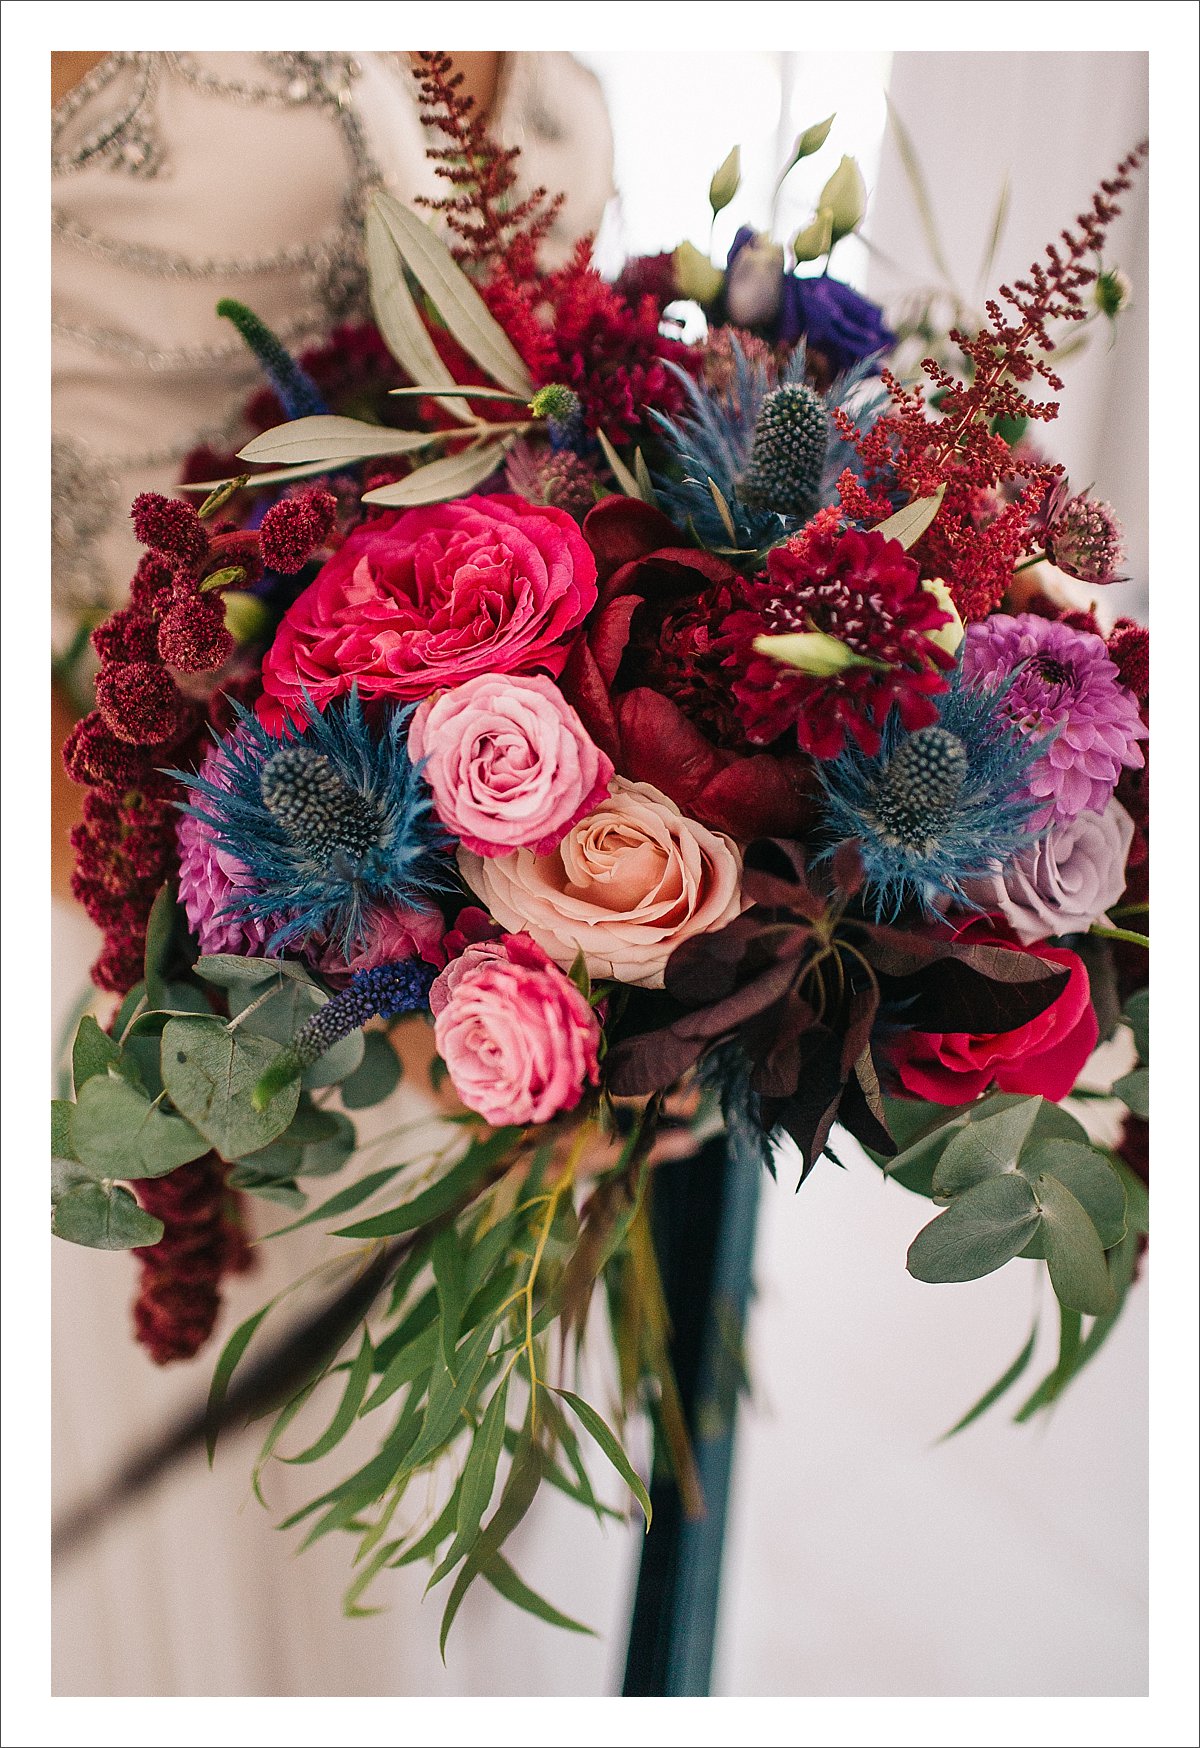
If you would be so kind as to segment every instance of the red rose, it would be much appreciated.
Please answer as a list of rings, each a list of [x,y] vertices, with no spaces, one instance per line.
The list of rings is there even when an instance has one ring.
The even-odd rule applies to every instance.
[[[993,1083],[1001,1092],[1040,1095],[1054,1102],[1067,1097],[1098,1039],[1098,1023],[1091,1002],[1088,974],[1082,961],[1070,950],[1037,945],[1023,949],[1026,953],[1068,969],[1068,983],[1058,999],[1028,1024],[1007,1032],[991,1034],[900,1032],[890,1046],[890,1060],[902,1086],[911,1094],[940,1104],[957,1105],[974,1100]],[[967,924],[959,933],[983,944],[1015,948],[1013,943],[992,931],[991,918]]]
[[[796,754],[780,757],[748,748],[736,718],[728,677],[722,673],[715,638],[743,580],[721,557],[684,545],[675,526],[657,510],[639,501],[615,496],[602,501],[587,516],[583,530],[596,557],[601,585],[598,607],[585,638],[578,641],[562,674],[561,687],[594,739],[624,777],[660,788],[691,818],[743,841],[758,836],[799,836],[810,817],[809,762]]]
[[[264,663],[260,717],[272,728],[298,715],[304,689],[320,708],[357,682],[361,697],[413,701],[485,673],[562,672],[575,633],[596,600],[596,566],[590,550],[569,514],[505,494],[381,514],[357,528],[288,610]]]

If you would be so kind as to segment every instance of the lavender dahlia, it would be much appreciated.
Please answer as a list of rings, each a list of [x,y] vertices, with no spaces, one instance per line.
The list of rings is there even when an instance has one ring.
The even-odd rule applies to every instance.
[[[1042,804],[1031,823],[1038,826],[1072,819],[1083,810],[1103,814],[1124,767],[1139,768],[1145,763],[1137,742],[1147,736],[1135,697],[1123,685],[1101,637],[1030,614],[1014,616],[998,614],[968,626],[963,649],[963,676],[966,686],[993,691],[1011,678],[1002,708],[1031,737],[1049,741],[1044,755],[1029,769],[1029,793]]]

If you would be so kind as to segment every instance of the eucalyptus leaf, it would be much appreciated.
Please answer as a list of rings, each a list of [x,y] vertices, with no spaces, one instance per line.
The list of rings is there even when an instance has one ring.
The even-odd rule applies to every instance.
[[[1145,1119],[1149,1117],[1149,1069],[1143,1066],[1135,1069],[1114,1082],[1112,1089],[1114,1095],[1122,1100],[1133,1115]]]
[[[1144,1065],[1149,1061],[1149,989],[1142,989],[1131,996],[1125,1004],[1123,1016],[1125,1023],[1132,1029],[1139,1062]]]
[[[72,1138],[76,1157],[96,1175],[131,1180],[160,1176],[210,1151],[205,1137],[185,1118],[165,1111],[125,1080],[108,1074],[89,1079],[82,1088],[72,1118]]]
[[[995,1404],[1012,1386],[1026,1370],[1034,1352],[1038,1331],[1036,1319],[1026,1343],[1012,1364],[1004,1373],[957,1422],[944,1433],[938,1442],[945,1442],[964,1430]]]
[[[294,1179],[258,1171],[244,1164],[237,1164],[230,1169],[227,1181],[231,1187],[291,1209],[304,1207],[307,1198]]]
[[[239,452],[239,459],[293,465],[314,462],[346,464],[347,460],[355,461],[417,451],[435,442],[441,433],[410,431],[372,424],[366,421],[334,415],[314,415],[300,418],[272,428],[258,435]]]
[[[374,196],[373,206],[385,223],[404,261],[431,300],[453,337],[499,386],[529,397],[535,392],[528,368],[444,243],[428,225],[392,197],[381,193]]]
[[[176,923],[175,897],[172,885],[168,882],[160,888],[154,900],[147,924],[144,953],[144,969],[147,998],[151,1005],[161,1007],[166,1005],[165,971]]]
[[[402,1170],[403,1166],[393,1166],[373,1171],[354,1183],[346,1186],[318,1207],[309,1211],[303,1218],[266,1234],[265,1238],[274,1238],[325,1218],[338,1217],[351,1211],[389,1182]]]
[[[248,984],[262,988],[272,981],[282,977],[317,988],[317,984],[307,969],[297,961],[288,959],[265,959],[261,957],[226,954],[202,955],[196,962],[193,970],[202,980],[222,988],[232,988],[240,984]]]
[[[353,1123],[339,1112],[330,1112],[329,1116],[334,1125],[333,1133],[304,1146],[299,1170],[302,1177],[317,1177],[331,1175],[342,1169],[354,1150],[357,1138]]]
[[[386,1033],[378,1030],[363,1032],[364,1055],[360,1065],[341,1083],[340,1096],[343,1105],[348,1109],[368,1108],[380,1103],[392,1093],[402,1077],[402,1064]]]
[[[425,1589],[433,1588],[474,1546],[484,1514],[491,1500],[506,1429],[506,1408],[509,1374],[506,1373],[497,1387],[475,1432],[463,1469],[459,1488],[454,1540],[432,1574]]]
[[[337,1231],[334,1236],[354,1238],[387,1237],[414,1230],[450,1211],[466,1195],[481,1182],[492,1167],[506,1158],[522,1133],[517,1127],[489,1131],[484,1138],[473,1141],[461,1160],[444,1176],[401,1207]]]
[[[596,1636],[594,1629],[557,1609],[529,1587],[501,1554],[496,1553],[482,1566],[482,1575],[505,1599],[550,1625],[560,1629],[592,1637]]]
[[[600,1415],[580,1397],[566,1389],[555,1389],[554,1394],[566,1401],[634,1495],[644,1514],[647,1533],[651,1527],[652,1507],[649,1494],[617,1438]]]
[[[355,1421],[372,1375],[373,1349],[369,1332],[364,1328],[359,1350],[347,1376],[347,1382],[337,1409],[328,1427],[315,1441],[294,1455],[282,1457],[283,1461],[293,1465],[308,1464],[319,1460],[336,1448]]]
[[[959,1196],[947,1210],[919,1233],[909,1248],[907,1269],[917,1279],[936,1284],[972,1280],[989,1274],[1019,1254],[1037,1226],[1040,1217],[1037,1199],[1027,1180],[1016,1172],[986,1179]]]
[[[72,1133],[72,1126],[74,1106],[71,1101],[60,1099],[51,1100],[51,1153],[53,1158],[77,1162]]]
[[[950,1137],[933,1173],[932,1188],[935,1198],[951,1198],[983,1180],[1015,1169],[1022,1150],[1034,1126],[1042,1101],[1035,1096],[997,1113],[966,1124]]]
[[[93,1015],[85,1014],[80,1021],[72,1049],[72,1075],[76,1096],[87,1081],[95,1076],[107,1074],[109,1067],[119,1071],[122,1050],[99,1025]]]
[[[1112,1311],[1116,1301],[1099,1234],[1081,1204],[1068,1188],[1055,1177],[1049,1174],[1038,1177],[1035,1187],[1041,1209],[1042,1225],[1041,1229],[1051,1281],[1057,1296],[1064,1306],[1088,1315],[1100,1316]]]
[[[175,1106],[225,1159],[233,1161],[266,1145],[288,1128],[297,1108],[300,1088],[294,1080],[275,1093],[263,1111],[255,1110],[250,1096],[265,1072],[280,1054],[276,1042],[241,1030],[232,1031],[218,1018],[193,1017],[170,1020],[163,1031],[161,1061],[164,1083]]]
[[[59,1238],[88,1247],[106,1250],[120,1250],[153,1245],[163,1237],[163,1223],[143,1210],[129,1191],[119,1186],[106,1186],[95,1182],[78,1184],[55,1201],[52,1217],[52,1231]]]
[[[428,463],[398,481],[363,494],[361,502],[393,507],[407,507],[443,502],[464,494],[488,478],[497,468],[514,439],[511,434],[500,439],[473,445],[461,453]]]
[[[1080,1204],[1097,1231],[1102,1247],[1107,1250],[1119,1242],[1126,1231],[1126,1196],[1122,1181],[1102,1153],[1090,1146],[1071,1141],[1052,1140],[1030,1147],[1021,1164],[1021,1172],[1033,1181],[1043,1174],[1049,1174],[1066,1187]],[[1044,1241],[1044,1231],[1037,1235]]]
[[[874,527],[872,531],[881,534],[886,538],[898,541],[905,550],[911,548],[920,538],[931,524],[939,511],[946,489],[943,483],[934,495],[914,500]]]
[[[456,1363],[455,1350],[465,1305],[465,1260],[453,1225],[438,1233],[431,1246],[431,1260],[440,1313],[439,1324],[443,1361],[453,1376]]]

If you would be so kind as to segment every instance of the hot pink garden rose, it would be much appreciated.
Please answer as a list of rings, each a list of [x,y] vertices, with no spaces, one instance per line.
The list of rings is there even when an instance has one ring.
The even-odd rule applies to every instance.
[[[525,848],[506,856],[485,858],[460,848],[459,867],[467,883],[504,928],[527,931],[563,969],[569,967],[581,950],[592,979],[610,979],[645,987],[662,987],[666,962],[682,940],[725,924],[740,913],[741,858],[733,841],[689,818],[658,788],[616,777],[608,797],[570,831],[554,851],[540,856]]]
[[[604,797],[613,774],[612,762],[596,748],[577,715],[552,681],[544,676],[482,675],[419,705],[409,729],[408,748],[413,761],[426,760],[423,771],[442,822],[467,848],[482,856],[498,856],[524,846],[541,855],[555,848],[569,829]]]
[[[305,689],[320,708],[357,682],[361,697],[415,701],[485,673],[562,672],[575,634],[596,600],[596,563],[575,522],[566,512],[497,494],[379,515],[355,530],[286,613],[264,664],[259,716],[272,729],[300,716],[299,703]]]
[[[460,1100],[494,1126],[543,1123],[578,1104],[586,1084],[598,1085],[600,1025],[583,994],[528,936],[508,936],[501,941],[471,945],[436,979],[431,992],[436,1044]]]

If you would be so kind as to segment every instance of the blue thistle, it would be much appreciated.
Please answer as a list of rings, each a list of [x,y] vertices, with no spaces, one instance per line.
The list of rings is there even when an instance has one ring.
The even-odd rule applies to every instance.
[[[864,892],[877,920],[892,920],[910,903],[932,913],[939,898],[973,909],[978,908],[963,889],[968,882],[993,874],[1041,835],[1029,823],[1039,804],[1028,794],[1027,773],[1045,747],[1023,735],[999,708],[1003,694],[968,690],[961,685],[961,665],[950,690],[939,698],[939,723],[908,733],[893,710],[887,721],[879,753],[871,758],[851,743],[837,758],[819,763],[818,773],[824,792],[821,833],[828,841],[817,860],[829,860],[837,843],[856,838],[861,845],[866,876]]]
[[[675,420],[653,411],[649,414],[661,434],[671,472],[652,476],[661,508],[681,527],[690,527],[700,543],[716,551],[761,552],[793,533],[819,504],[837,501],[837,480],[846,467],[857,467],[857,453],[837,432],[829,415],[840,406],[851,412],[861,429],[869,429],[888,396],[869,376],[867,365],[854,366],[821,397],[805,383],[806,357],[802,343],[794,349],[775,389],[762,360],[748,357],[735,333],[731,336],[732,380],[718,392],[702,384],[672,363],[667,364],[686,394],[687,410]],[[798,507],[766,502],[758,491],[753,466],[755,438],[766,401],[798,387],[812,398],[811,424],[820,408],[824,431],[823,464],[813,459],[810,493]],[[713,490],[720,494],[732,524],[733,538]]]
[[[426,1008],[436,969],[418,958],[389,962],[355,973],[347,987],[335,994],[297,1030],[286,1049],[271,1065],[253,1090],[252,1101],[256,1109],[264,1110],[283,1087],[299,1077],[336,1044],[377,1016],[389,1021]]]
[[[315,382],[296,361],[274,333],[253,311],[236,299],[224,298],[217,303],[216,314],[230,320],[259,363],[279,399],[288,420],[326,413],[328,409]]]
[[[235,704],[238,728],[221,743],[220,783],[178,771],[170,773],[191,790],[194,800],[185,810],[208,825],[221,847],[246,867],[254,888],[240,892],[223,913],[242,921],[259,920],[275,925],[267,951],[302,941],[318,931],[348,956],[363,942],[368,914],[373,907],[415,905],[448,886],[441,855],[447,842],[434,816],[431,800],[407,754],[408,709],[392,708],[377,731],[368,724],[355,687],[347,699],[333,701],[322,714],[306,694],[304,731],[273,735],[250,712]]]
[[[829,429],[828,412],[821,397],[806,383],[794,382],[770,391],[763,399],[754,431],[750,462],[738,485],[738,495],[744,504],[805,520],[817,507]]]

